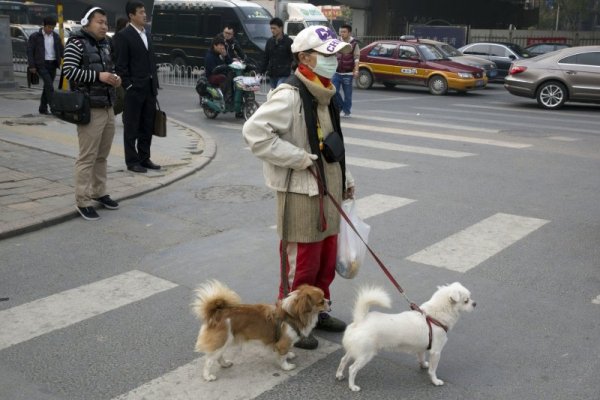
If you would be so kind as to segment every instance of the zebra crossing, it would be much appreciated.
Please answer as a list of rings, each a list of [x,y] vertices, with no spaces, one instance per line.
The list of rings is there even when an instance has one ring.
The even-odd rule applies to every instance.
[[[0,351],[43,335],[52,335],[56,330],[67,329],[75,324],[118,309],[136,302],[143,302],[152,296],[179,287],[177,283],[136,270],[118,275],[23,304],[0,312]],[[126,392],[116,396],[111,400],[164,399],[212,399],[233,400],[254,398],[298,374],[308,367],[340,349],[340,345],[321,338],[317,351],[298,351],[298,368],[289,372],[278,371],[270,359],[270,354],[259,348],[246,349],[235,355],[236,364],[233,368],[220,370],[218,381],[208,383],[202,380],[200,373],[204,358],[200,355],[191,362],[179,366]],[[551,221],[544,219],[496,212],[469,226],[457,227],[456,232],[405,258],[416,265],[427,265],[465,274],[521,240],[525,240]],[[369,125],[344,122],[344,127],[349,128],[344,140],[349,145],[384,151],[415,154],[424,157],[442,157],[451,162],[460,159],[478,157],[480,153],[476,146],[489,146],[515,151],[529,148],[531,144],[457,135],[450,135],[396,128],[377,128],[380,133],[448,142],[456,142],[471,146],[468,152],[431,147],[403,145],[361,137],[357,134],[373,129]],[[371,193],[356,199],[359,216],[366,220],[391,214],[403,208],[419,206],[419,199],[408,198],[381,193]],[[407,167],[407,164],[353,156],[348,156],[347,165],[378,171]]]

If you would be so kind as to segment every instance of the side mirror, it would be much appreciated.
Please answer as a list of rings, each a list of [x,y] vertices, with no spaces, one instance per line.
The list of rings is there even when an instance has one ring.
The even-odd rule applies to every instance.
[[[516,56],[511,54],[511,55],[508,56],[508,58],[514,61],[515,59],[516,61]]]

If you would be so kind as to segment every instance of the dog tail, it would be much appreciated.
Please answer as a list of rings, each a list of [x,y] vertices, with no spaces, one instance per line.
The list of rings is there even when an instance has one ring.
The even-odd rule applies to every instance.
[[[235,305],[241,304],[241,299],[239,295],[229,288],[217,280],[210,280],[200,286],[195,290],[196,297],[191,306],[194,314],[200,319],[204,321],[210,320],[218,310]]]
[[[391,308],[391,299],[386,291],[379,287],[368,286],[360,289],[356,301],[353,312],[353,320],[355,323],[363,320],[369,311],[371,306],[378,306],[387,308]]]

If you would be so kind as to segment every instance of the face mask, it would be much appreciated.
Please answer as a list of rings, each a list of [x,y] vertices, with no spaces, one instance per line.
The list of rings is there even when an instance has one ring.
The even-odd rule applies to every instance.
[[[317,54],[317,61],[315,67],[312,68],[313,72],[325,78],[330,79],[334,76],[338,65],[337,58],[333,56],[326,57],[320,54]]]

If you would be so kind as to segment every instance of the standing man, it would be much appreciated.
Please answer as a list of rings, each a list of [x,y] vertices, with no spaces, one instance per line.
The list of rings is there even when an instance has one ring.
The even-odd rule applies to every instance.
[[[53,85],[57,69],[60,65],[60,60],[63,56],[63,52],[64,48],[59,35],[53,31],[57,21],[52,17],[47,17],[43,19],[43,27],[29,37],[27,50],[28,58],[28,65],[31,72],[37,72],[44,82],[43,90],[40,101],[39,110],[39,114],[49,114],[48,107],[50,103],[53,90]]]
[[[121,86],[121,80],[114,72],[114,65],[111,55],[110,42],[105,38],[108,29],[106,13],[100,7],[92,7],[82,19],[82,29],[71,36],[65,50],[63,69],[65,77],[70,81],[71,88],[88,94],[91,110],[91,121],[85,125],[77,125],[79,148],[79,155],[75,165],[75,187],[76,207],[81,216],[87,220],[96,220],[100,218],[92,204],[92,200],[109,209],[117,209],[120,205],[106,194],[107,162],[115,131],[113,105],[115,98],[115,87]]]
[[[129,20],[129,25],[114,35],[114,42],[117,60],[116,71],[122,80],[122,84],[126,91],[125,96],[123,120],[124,124],[124,139],[125,161],[128,170],[138,173],[146,173],[148,169],[159,170],[161,166],[153,163],[150,158],[150,150],[153,132],[158,90],[158,78],[156,74],[157,69],[155,63],[151,43],[145,29],[146,15],[144,4],[140,1],[127,1],[126,10]]]
[[[263,74],[267,72],[270,78],[270,84],[272,89],[276,88],[279,84],[283,82],[290,76],[293,57],[291,47],[293,40],[287,35],[283,33],[283,21],[279,18],[273,18],[270,22],[270,28],[273,36],[267,40],[263,61],[260,72]]]
[[[333,79],[333,83],[336,89],[336,93],[334,99],[341,111],[342,116],[347,117],[351,117],[353,78],[358,78],[359,69],[360,49],[357,40],[351,36],[352,28],[350,25],[344,25],[340,27],[340,36],[342,40],[352,46],[352,52],[344,54],[337,53],[338,67]],[[340,85],[344,93],[344,98],[341,97]]]
[[[235,38],[235,32],[234,27],[232,23],[225,24],[222,34],[222,36],[225,42],[225,46],[228,55],[231,60],[238,59],[243,61],[247,58],[242,48],[238,42]]]

